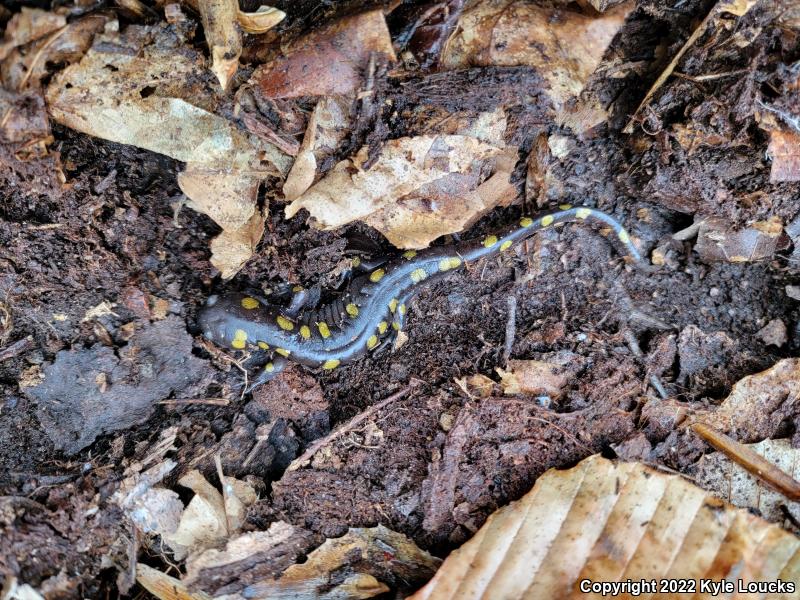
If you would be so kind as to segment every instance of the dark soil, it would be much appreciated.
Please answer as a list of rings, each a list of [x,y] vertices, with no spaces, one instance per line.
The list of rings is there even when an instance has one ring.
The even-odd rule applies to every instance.
[[[589,455],[637,445],[639,458],[682,470],[687,453],[661,447],[669,432],[643,428],[642,406],[660,401],[647,379],[657,373],[671,398],[695,406],[718,404],[736,381],[800,350],[798,306],[783,290],[799,278],[790,240],[769,260],[739,264],[706,261],[689,242],[671,242],[670,260],[655,273],[641,273],[624,264],[598,231],[577,227],[547,231],[500,258],[489,259],[423,290],[412,302],[405,344],[324,375],[294,367],[251,395],[240,396],[242,373],[201,342],[193,325],[196,312],[209,293],[289,282],[307,285],[334,281],[348,248],[370,241],[378,254],[395,252],[380,235],[359,224],[333,233],[310,229],[302,214],[287,223],[279,203],[271,204],[267,232],[257,254],[232,281],[223,283],[209,262],[209,240],[219,231],[211,221],[186,208],[174,215],[178,162],[55,127],[51,158],[18,162],[10,148],[0,148],[0,351],[30,336],[26,350],[0,361],[0,571],[36,586],[67,571],[64,597],[116,596],[118,570],[127,570],[134,533],[110,500],[127,465],[142,459],[164,428],[178,427],[171,486],[183,471],[196,467],[217,484],[212,455],[220,451],[226,473],[258,482],[263,496],[249,511],[247,528],[264,529],[279,518],[308,531],[307,549],[352,527],[385,524],[441,557],[471,536],[493,510],[523,495],[546,469],[568,467]],[[522,188],[526,156],[541,134],[569,137],[570,155],[549,165],[558,189],[544,193],[544,203],[590,203],[621,218],[648,252],[701,217],[720,217],[733,227],[778,215],[786,225],[800,215],[798,183],[770,183],[766,133],[753,122],[754,98],[765,89],[777,91],[800,50],[776,24],[767,2],[751,11],[738,31],[753,31],[754,42],[735,53],[714,50],[721,41],[703,37],[680,65],[685,74],[743,71],[739,76],[697,82],[673,76],[657,94],[632,135],[621,132],[646,90],[712,5],[706,0],[673,3],[643,2],[611,53],[617,62],[635,64],[622,79],[595,78],[591,86],[612,105],[608,127],[583,140],[558,127],[538,100],[539,76],[525,69],[486,69],[394,79],[385,73],[377,89],[398,109],[361,123],[359,143],[428,132],[442,114],[473,114],[502,105],[512,118],[509,138],[523,149],[517,177]],[[509,303],[516,297],[516,333],[510,357],[566,362],[575,375],[560,400],[503,396],[499,388],[486,399],[469,398],[453,380],[480,372],[499,381],[494,368],[502,366]],[[80,414],[43,414],[31,385],[70,366],[102,388],[104,372],[123,384],[114,400],[120,412],[96,414],[85,394],[70,406]],[[313,442],[394,393],[397,397],[339,438],[304,468],[283,472]],[[675,123],[717,133],[724,142],[686,152],[670,134]],[[338,10],[335,2],[319,2],[318,15],[285,2],[289,27],[306,28]],[[522,207],[494,211],[461,237],[468,239],[517,220]],[[788,326],[788,341],[780,347],[766,345],[756,334],[774,318]],[[188,372],[186,380],[154,383],[152,372]],[[228,404],[163,403],[159,400],[225,398]],[[86,312],[105,301],[115,306],[97,318],[85,320]],[[137,560],[163,568],[162,557],[141,552]],[[252,453],[262,426],[271,426],[268,438]],[[58,182],[58,155],[67,184]],[[644,356],[638,358],[629,340],[636,340]]]

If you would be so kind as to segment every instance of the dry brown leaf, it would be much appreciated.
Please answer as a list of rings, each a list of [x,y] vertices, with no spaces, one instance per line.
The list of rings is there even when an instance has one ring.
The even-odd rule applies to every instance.
[[[330,24],[319,27],[288,45],[277,58],[257,68],[251,77],[251,82],[265,98],[289,98],[306,96],[352,95],[362,87],[362,74],[372,54],[383,55],[392,61],[396,60],[389,31],[381,8],[341,18]]]
[[[20,12],[16,13],[7,24],[3,41],[0,45],[0,60],[5,59],[14,48],[28,44],[60,29],[66,25],[66,16],[39,9],[23,7]]]
[[[455,69],[476,66],[528,66],[536,68],[550,85],[549,95],[558,110],[568,100],[578,95],[600,62],[605,51],[634,5],[630,2],[616,7],[599,16],[588,16],[572,10],[543,8],[521,0],[497,0],[481,1],[473,0],[463,11],[457,27],[444,49],[441,64],[446,68]]]
[[[722,261],[738,263],[743,262],[753,262],[771,258],[777,249],[783,232],[783,226],[779,217],[774,217],[768,221],[759,221],[744,229],[734,230],[730,229],[727,220],[719,218],[710,218],[703,221],[699,224],[695,249],[702,258],[707,261]]]
[[[782,422],[791,415],[796,415],[800,407],[800,359],[782,359],[767,370],[743,378],[734,385],[729,395],[715,411],[698,411],[681,426],[689,427],[694,423],[704,423],[722,432],[726,432],[740,442],[750,443],[774,436]]]
[[[473,598],[512,600],[524,598],[587,598],[580,588],[581,580],[607,583],[671,578],[696,579],[797,582],[800,578],[800,539],[740,509],[725,504],[679,476],[660,473],[637,463],[614,463],[595,454],[568,471],[548,470],[524,498],[494,513],[470,541],[450,555],[430,583],[414,595],[411,600],[434,600]],[[797,598],[791,592],[769,598]]]
[[[655,94],[671,75],[688,49],[711,27],[720,27],[720,17],[724,14],[731,14],[738,17],[745,15],[756,2],[756,0],[719,0],[697,27],[649,89],[624,129],[624,133],[632,133],[636,122],[641,112],[650,102]]]
[[[238,128],[230,121],[194,104],[192,100],[213,103],[203,82],[205,74],[203,57],[188,47],[176,49],[160,37],[170,35],[167,30],[155,28],[146,30],[130,28],[128,35],[108,34],[98,36],[94,45],[79,63],[69,67],[57,76],[48,88],[47,97],[50,114],[54,120],[79,131],[120,143],[130,144],[164,154],[187,163],[187,169],[179,175],[178,182],[194,208],[209,215],[224,229],[223,238],[215,241],[212,261],[226,277],[232,276],[252,253],[264,222],[255,209],[259,183],[268,176],[287,173],[291,159],[271,144]]]
[[[464,393],[473,398],[486,398],[492,395],[494,390],[495,382],[487,376],[480,374],[474,374],[467,377],[453,379],[455,382]]]
[[[253,34],[262,34],[273,28],[286,17],[286,13],[276,8],[268,6],[262,5],[254,12],[247,12],[239,11],[237,18],[239,24],[246,33]]]
[[[537,396],[546,395],[553,399],[559,398],[563,393],[565,387],[575,375],[562,365],[534,360],[509,360],[507,372],[500,368],[495,368],[501,379],[501,385],[506,395],[528,394]]]
[[[778,523],[785,520],[784,505],[794,516],[800,516],[800,502],[790,500],[731,460],[723,452],[714,452],[703,456],[695,466],[692,473],[697,484],[726,501],[738,507],[755,509],[767,520]],[[800,480],[800,449],[792,448],[788,439],[766,440],[748,446],[754,451],[795,479]]]
[[[800,181],[800,134],[791,131],[773,130],[770,134],[770,139],[767,152],[771,159],[772,163],[770,175],[770,182],[774,183],[783,182],[793,182]]]
[[[350,116],[352,103],[349,98],[327,97],[319,100],[311,114],[301,146],[283,187],[284,198],[289,202],[298,198],[314,183],[318,166],[322,160],[333,153],[349,132]]]
[[[241,33],[237,25],[237,21],[239,10],[238,0],[198,0],[198,7],[202,18],[204,31],[209,48],[212,62],[211,69],[219,81],[223,90],[227,90],[231,80],[237,71],[242,50]]]
[[[381,231],[396,247],[422,249],[439,236],[463,230],[496,206],[513,200],[517,191],[509,182],[516,156],[516,149],[502,148],[481,142],[471,137],[453,135],[449,136],[423,136],[391,140],[386,143],[379,158],[365,171],[362,166],[367,162],[369,149],[365,146],[353,158],[340,162],[321,180],[286,208],[286,218],[291,218],[302,208],[307,209],[323,229],[332,229],[356,220],[361,220]],[[481,183],[479,178],[484,166],[493,167],[494,174]]]

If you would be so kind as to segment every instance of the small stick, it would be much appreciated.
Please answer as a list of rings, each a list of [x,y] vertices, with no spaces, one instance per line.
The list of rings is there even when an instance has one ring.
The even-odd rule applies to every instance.
[[[227,406],[230,404],[230,400],[226,398],[186,398],[184,399],[168,399],[160,401],[158,404],[171,405],[205,404],[219,406]]]
[[[365,410],[347,423],[311,444],[307,450],[287,467],[285,474],[303,467],[309,463],[318,450],[354,428],[390,403],[406,395],[409,391],[410,387],[406,387]]]
[[[0,362],[1,362],[14,357],[30,349],[33,345],[33,338],[30,336],[22,339],[1,350],[0,351]]]
[[[764,481],[792,501],[800,501],[800,483],[785,472],[745,445],[703,423],[695,423],[690,426],[696,433],[712,446],[743,467],[757,478]]]
[[[515,340],[516,330],[516,319],[517,301],[515,296],[511,295],[507,297],[508,314],[505,332],[505,345],[503,355],[503,364],[507,367],[508,361],[511,354],[513,345]]]

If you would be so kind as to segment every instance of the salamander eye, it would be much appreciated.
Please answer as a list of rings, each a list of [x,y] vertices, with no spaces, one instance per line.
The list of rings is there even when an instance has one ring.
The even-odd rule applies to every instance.
[[[215,294],[210,296],[209,296],[206,302],[206,306],[210,307],[214,306],[217,302],[219,298],[219,296]]]

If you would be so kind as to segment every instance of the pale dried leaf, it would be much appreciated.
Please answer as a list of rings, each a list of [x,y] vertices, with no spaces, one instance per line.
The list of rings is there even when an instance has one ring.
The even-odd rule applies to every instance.
[[[800,134],[790,131],[772,130],[770,134],[770,139],[767,152],[772,162],[770,177],[771,183],[786,182],[795,182],[800,181]]]
[[[62,28],[66,25],[66,16],[35,8],[23,7],[20,12],[16,13],[6,25],[3,42],[0,46],[0,60],[5,59],[13,49],[39,39]]]
[[[311,114],[301,146],[283,187],[284,198],[289,202],[299,198],[313,184],[316,177],[318,164],[333,153],[349,132],[350,115],[352,102],[348,99],[337,97],[327,97],[319,100]]]
[[[72,65],[56,76],[46,92],[51,117],[58,122],[85,133],[120,143],[130,144],[164,154],[187,163],[187,170],[179,176],[179,184],[196,208],[217,220],[227,237],[217,241],[215,259],[221,271],[229,277],[249,258],[256,243],[251,239],[258,228],[254,222],[258,186],[267,176],[287,173],[291,159],[271,144],[241,130],[233,123],[191,101],[215,102],[207,94],[203,56],[189,47],[174,48],[174,39],[158,40],[171,34],[164,28],[129,28],[124,35],[111,33],[98,36],[93,46],[78,64]],[[228,239],[232,240],[234,247],[225,248]]]
[[[720,431],[728,433],[740,442],[755,442],[774,435],[785,416],[796,414],[800,405],[800,359],[782,359],[767,370],[743,378],[734,385],[729,395],[715,411],[698,411],[682,425],[687,427],[696,422],[703,423]]]
[[[246,33],[253,34],[262,34],[273,28],[285,18],[286,14],[282,11],[273,7],[262,5],[254,12],[247,12],[239,11],[237,16],[239,24]]]
[[[800,576],[800,539],[744,511],[724,504],[680,476],[663,474],[637,463],[614,463],[596,454],[568,471],[550,470],[538,479],[533,489],[520,500],[495,512],[471,540],[450,555],[431,582],[413,596],[413,600],[488,598],[503,600],[527,598],[585,598],[578,585],[581,580],[617,582],[673,578],[741,579],[747,581],[797,581]],[[793,598],[791,593],[770,598]]]
[[[738,263],[743,262],[753,262],[771,258],[777,250],[781,235],[783,231],[783,226],[779,217],[775,216],[768,221],[759,221],[745,228],[733,230],[725,219],[717,218],[710,218],[701,222],[697,234],[697,242],[694,248],[705,261],[722,261]]]
[[[188,587],[181,581],[162,572],[141,563],[137,563],[136,568],[136,581],[144,588],[160,600],[211,600],[212,597],[200,591],[190,591]]]
[[[455,31],[448,41],[442,56],[442,66],[453,69],[475,66],[528,66],[536,68],[550,85],[549,95],[557,108],[561,108],[566,101],[578,95],[600,62],[606,49],[622,25],[633,6],[631,1],[616,7],[599,16],[588,16],[581,13],[561,8],[545,8],[520,0],[472,1],[464,10]]]
[[[786,506],[793,514],[800,515],[800,502],[790,500],[752,475],[745,468],[730,460],[723,452],[714,452],[703,456],[694,468],[693,475],[697,484],[726,501],[738,507],[756,509],[765,519],[779,523],[786,518],[782,507]],[[800,480],[800,449],[792,448],[788,439],[766,440],[750,445],[751,449],[795,479]]]
[[[233,277],[236,273],[253,254],[264,231],[265,217],[260,211],[255,211],[249,222],[239,229],[223,231],[219,236],[212,241],[211,246],[212,255],[211,262],[220,272],[222,277],[226,279]]]
[[[509,360],[507,372],[500,368],[495,368],[501,379],[501,386],[506,395],[526,394],[539,396],[546,395],[554,399],[561,397],[566,386],[575,375],[562,365],[534,360]]]
[[[339,163],[326,176],[286,208],[287,219],[293,216],[302,208],[307,209],[323,229],[333,229],[356,220],[362,220],[380,231],[396,246],[403,248],[423,248],[439,236],[463,230],[497,205],[509,202],[516,196],[516,189],[509,183],[517,149],[504,149],[481,142],[471,137],[451,135],[447,136],[423,136],[391,140],[386,143],[379,158],[366,171],[362,167],[368,159],[369,148],[364,147],[352,158]],[[483,166],[490,166],[495,173],[483,182],[479,179]]]

